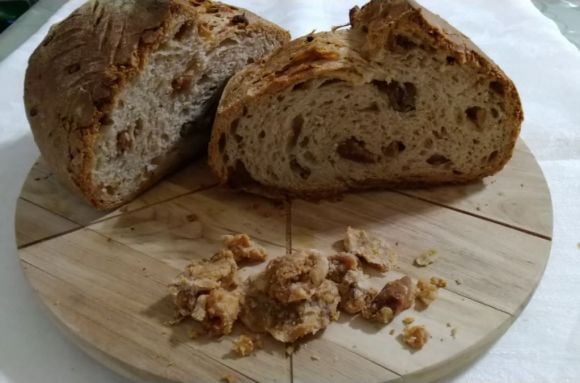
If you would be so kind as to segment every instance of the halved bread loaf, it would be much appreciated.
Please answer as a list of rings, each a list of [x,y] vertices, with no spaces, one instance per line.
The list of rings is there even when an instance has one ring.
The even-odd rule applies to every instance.
[[[289,33],[246,10],[205,0],[93,0],[88,2],[52,29],[30,59],[26,77],[25,101],[28,118],[37,143],[45,160],[64,182],[82,193],[91,204],[100,209],[109,209],[126,202],[189,158],[206,150],[216,105],[226,80],[236,71],[276,49],[289,40]]]
[[[309,35],[294,41],[262,62],[249,66],[230,80],[220,102],[210,144],[210,165],[224,184],[271,196],[287,195],[308,198],[319,198],[348,191],[380,187],[417,185],[422,186],[473,181],[499,171],[511,157],[523,117],[519,97],[513,84],[501,70],[466,37],[439,18],[412,1],[402,0],[373,0],[361,9],[351,10],[351,29]]]

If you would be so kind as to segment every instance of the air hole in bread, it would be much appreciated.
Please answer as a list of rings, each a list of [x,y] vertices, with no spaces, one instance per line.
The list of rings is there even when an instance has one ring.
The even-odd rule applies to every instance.
[[[230,38],[226,38],[220,42],[219,47],[222,48],[237,46],[239,43],[234,39]]]
[[[276,98],[279,103],[280,101],[280,103],[284,101],[285,97],[285,96],[281,94],[276,97]]]
[[[461,171],[454,169],[452,170],[453,174],[457,175],[461,175],[465,174]]]
[[[395,141],[390,142],[387,146],[382,148],[382,152],[386,157],[390,158],[394,158],[404,151],[406,148],[405,144],[403,142],[395,140]]]
[[[360,163],[373,163],[377,162],[377,156],[366,148],[366,144],[364,141],[360,140],[355,137],[351,137],[339,143],[336,150],[339,156],[347,160]]]
[[[79,63],[73,63],[75,64],[68,65],[65,69],[68,74],[73,74],[79,71],[81,67]]]
[[[386,94],[387,97],[392,108],[396,111],[403,113],[415,110],[416,96],[416,88],[414,84],[410,82],[405,82],[402,84],[396,81],[392,81],[390,82],[374,80],[373,83],[381,93]]]
[[[112,125],[113,123],[113,121],[109,114],[105,114],[101,116],[99,120],[99,123],[104,126]]]
[[[398,34],[394,36],[394,43],[396,46],[405,50],[409,50],[417,47],[417,43],[415,43],[412,39],[405,35]]]
[[[226,137],[225,133],[222,133],[220,136],[218,143],[219,152],[222,153],[224,152],[226,145]]]
[[[432,148],[434,143],[433,140],[434,139],[428,138],[424,140],[423,144],[424,148],[428,149]]]
[[[142,133],[143,129],[143,123],[141,119],[137,119],[135,122],[135,123],[132,130],[133,130],[133,136],[136,137],[137,137]]]
[[[372,102],[368,107],[361,109],[361,112],[366,112],[364,111],[373,112],[379,112],[380,110],[379,106],[378,106],[377,102]]]
[[[491,108],[490,111],[493,118],[497,118],[499,117],[499,113],[497,109],[495,108]]]
[[[310,89],[310,82],[308,81],[304,81],[293,86],[292,91],[306,90]]]
[[[482,130],[486,115],[486,110],[478,106],[473,106],[466,109],[465,113],[469,121],[470,121],[475,125],[478,130]]]
[[[310,169],[306,167],[301,165],[294,156],[293,156],[290,161],[290,167],[293,172],[301,178],[305,180],[309,178],[311,174],[311,170]]]
[[[316,158],[311,151],[306,151],[304,154],[304,159],[310,163],[312,164],[316,164],[317,162]]]
[[[174,40],[181,41],[191,36],[193,29],[194,24],[190,21],[187,21],[181,25],[179,29],[174,36]]]
[[[105,187],[105,192],[109,195],[114,195],[116,193],[117,189],[115,186],[109,185]]]
[[[322,88],[327,86],[339,83],[343,83],[344,81],[345,80],[334,78],[323,81],[318,88]]]
[[[488,162],[492,162],[495,161],[499,153],[497,150],[492,152],[491,152],[487,158]]]
[[[264,130],[260,131],[260,132],[258,136],[259,139],[261,139],[265,138],[266,134]]]
[[[449,65],[454,65],[457,61],[457,59],[453,56],[447,56],[446,59],[446,63]]]
[[[305,136],[301,141],[299,144],[300,147],[303,148],[307,147],[309,143],[310,139],[310,137],[309,136]]]
[[[32,107],[29,111],[29,113],[30,117],[34,117],[38,115],[38,109],[36,107]]]
[[[166,142],[169,141],[169,137],[170,138],[168,134],[166,133],[164,133],[160,136],[161,140],[162,140]]]
[[[241,119],[237,118],[232,121],[230,125],[230,134],[235,135],[237,132],[239,126],[240,120]]]
[[[450,162],[449,158],[446,157],[440,154],[432,154],[426,161],[429,165],[437,166],[449,163]]]
[[[246,167],[244,162],[238,159],[235,163],[234,167],[230,166],[228,169],[228,185],[233,188],[237,188],[241,187],[246,186],[256,185],[257,183],[248,171]]]
[[[130,150],[132,146],[132,142],[131,137],[128,131],[122,131],[117,134],[116,141],[117,153],[120,155],[124,154],[126,151]]]
[[[194,132],[195,124],[193,121],[191,121],[183,124],[180,129],[180,135],[181,137],[185,137],[188,136]]]
[[[255,61],[256,60],[252,57],[249,57],[246,61],[247,64],[253,64]]]
[[[498,94],[503,96],[505,92],[504,85],[499,81],[491,81],[489,85],[490,90]]]
[[[303,128],[304,120],[303,116],[301,114],[297,114],[292,120],[291,125],[291,130],[292,132],[290,138],[288,142],[288,148],[290,149],[295,147],[298,141],[298,140]]]

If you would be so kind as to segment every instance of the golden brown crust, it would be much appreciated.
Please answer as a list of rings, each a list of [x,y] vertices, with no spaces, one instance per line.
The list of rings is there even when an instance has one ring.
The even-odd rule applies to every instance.
[[[200,28],[200,36],[210,40],[237,33],[242,27],[248,34],[258,30],[265,30],[277,41],[287,41],[288,34],[276,26],[245,10],[206,0],[141,0],[137,1],[103,0],[93,0],[80,7],[62,22],[52,27],[47,36],[30,58],[25,83],[25,103],[27,115],[36,141],[45,160],[62,181],[72,189],[81,193],[95,207],[105,210],[115,207],[125,201],[111,202],[101,197],[102,188],[93,182],[91,174],[94,158],[94,146],[111,109],[115,107],[118,95],[143,69],[151,52],[170,37],[170,32],[176,24],[188,21]],[[224,27],[211,31],[204,28],[212,19],[230,17],[231,23],[222,23]],[[137,195],[172,169],[163,169],[136,190]]]
[[[494,174],[501,170],[512,156],[523,118],[521,103],[515,86],[499,67],[465,36],[437,16],[409,0],[373,0],[361,9],[355,8],[350,13],[352,29],[313,34],[295,40],[266,59],[241,71],[232,78],[225,89],[217,114],[208,151],[210,167],[223,184],[277,199],[290,197],[317,200],[339,196],[346,191],[359,191],[373,189],[419,187],[473,182]],[[315,190],[282,189],[256,182],[241,165],[241,169],[227,167],[219,151],[219,139],[222,133],[226,134],[231,122],[253,106],[258,105],[273,94],[309,80],[323,77],[343,79],[354,84],[364,83],[370,74],[360,70],[372,71],[372,56],[381,52],[395,28],[413,28],[426,32],[433,47],[445,51],[460,64],[472,67],[499,83],[506,101],[506,109],[510,114],[507,122],[511,137],[495,158],[478,171],[470,174],[444,175],[436,174],[414,179],[406,177],[386,181],[381,179],[370,179],[340,188]]]

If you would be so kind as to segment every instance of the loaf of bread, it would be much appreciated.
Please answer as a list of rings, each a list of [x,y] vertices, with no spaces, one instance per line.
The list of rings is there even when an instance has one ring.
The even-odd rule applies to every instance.
[[[286,31],[246,10],[206,0],[91,0],[53,28],[31,57],[26,75],[25,92],[26,111],[36,141],[45,160],[62,181],[79,192],[97,209],[110,209],[128,201],[185,161],[206,150],[216,105],[226,80],[238,70],[276,49],[290,39]]]
[[[274,197],[286,196],[316,199],[340,194],[347,191],[382,187],[425,186],[474,181],[499,171],[511,157],[523,117],[519,96],[514,85],[501,69],[466,37],[437,16],[409,0],[373,0],[363,7],[350,10],[350,29],[308,35],[296,40],[259,63],[248,66],[229,81],[219,105],[209,149],[209,163],[222,182],[231,186]]]

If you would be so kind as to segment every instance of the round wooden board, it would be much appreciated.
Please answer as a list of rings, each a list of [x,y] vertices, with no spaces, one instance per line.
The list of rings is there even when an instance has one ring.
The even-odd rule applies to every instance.
[[[22,192],[16,218],[19,252],[27,277],[60,326],[86,351],[115,370],[142,380],[179,382],[216,381],[231,373],[239,382],[252,381],[268,382],[315,381],[350,382],[431,381],[459,369],[481,353],[505,331],[525,306],[542,275],[551,247],[551,207],[548,187],[536,162],[524,143],[519,142],[513,159],[501,173],[476,184],[427,190],[384,191],[348,195],[338,202],[310,203],[298,200],[280,207],[260,198],[218,188],[202,161],[170,178],[129,205],[108,214],[97,213],[61,187],[40,160],[33,168]],[[172,318],[174,310],[166,287],[190,260],[211,256],[220,246],[220,235],[239,231],[254,237],[274,258],[294,248],[314,248],[331,253],[349,225],[378,235],[394,245],[399,255],[399,267],[381,278],[385,280],[407,274],[415,278],[445,277],[449,284],[430,307],[424,311],[409,310],[383,328],[346,315],[310,341],[300,346],[290,358],[285,356],[284,346],[267,339],[262,350],[247,358],[236,358],[231,352],[231,340],[243,330],[217,340],[190,339],[191,322],[168,328],[164,323]],[[400,342],[403,317],[415,317],[415,323],[425,325],[431,336],[424,348],[413,353]],[[432,248],[440,254],[437,262],[423,269],[412,265],[415,256]]]

